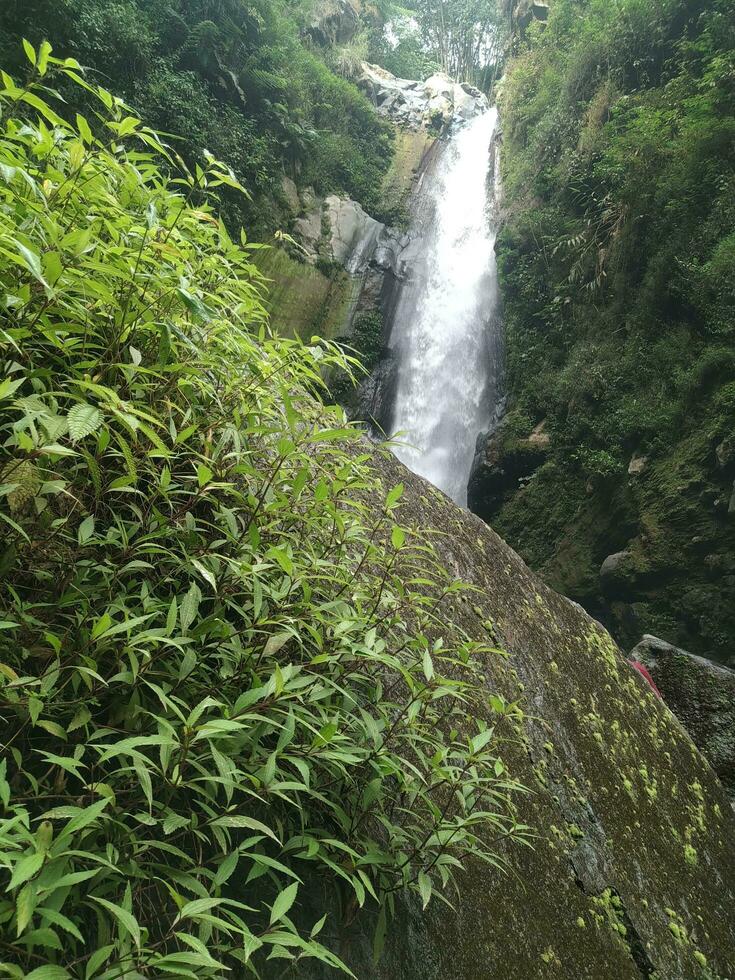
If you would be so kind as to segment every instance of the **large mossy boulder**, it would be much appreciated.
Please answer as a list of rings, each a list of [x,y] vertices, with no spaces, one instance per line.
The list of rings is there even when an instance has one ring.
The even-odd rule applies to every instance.
[[[538,835],[532,848],[498,843],[509,870],[472,866],[460,877],[455,914],[435,900],[424,913],[415,905],[399,910],[382,957],[376,966],[370,955],[373,922],[364,914],[343,928],[339,950],[360,980],[527,980],[542,978],[627,980],[732,977],[735,963],[735,818],[722,787],[675,717],[626,660],[607,633],[578,606],[544,586],[515,553],[482,521],[458,507],[391,457],[375,456],[376,493],[401,481],[406,485],[400,521],[422,535],[430,535],[445,567],[477,588],[476,596],[465,601],[437,598],[437,613],[447,634],[461,629],[474,639],[491,638],[504,655],[487,660],[487,688],[522,706],[523,721],[507,729],[507,767],[531,791],[520,803],[521,817]]]
[[[535,472],[546,461],[549,452],[550,438],[542,423],[529,432],[519,434],[513,416],[509,414],[495,429],[479,435],[468,484],[468,505],[473,512],[490,523],[502,506]]]
[[[630,653],[631,659],[641,661],[650,671],[666,702],[679,719],[719,776],[731,797],[735,800],[735,670],[690,653],[652,635],[645,635]]]

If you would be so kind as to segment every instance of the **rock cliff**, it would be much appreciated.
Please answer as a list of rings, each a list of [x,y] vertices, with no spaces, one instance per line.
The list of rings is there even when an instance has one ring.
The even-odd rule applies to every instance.
[[[356,32],[359,26],[360,6],[358,0],[321,0],[316,6],[310,21],[303,33],[315,43],[322,46],[330,46],[348,43]]]

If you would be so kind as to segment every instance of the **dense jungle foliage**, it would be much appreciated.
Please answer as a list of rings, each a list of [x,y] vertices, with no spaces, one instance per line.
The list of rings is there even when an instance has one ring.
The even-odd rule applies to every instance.
[[[180,150],[189,163],[200,161],[204,149],[227,161],[252,196],[249,202],[239,194],[226,195],[226,212],[233,228],[245,221],[252,234],[265,234],[279,228],[285,206],[280,185],[283,174],[296,178],[301,186],[313,185],[318,193],[347,192],[368,210],[377,209],[380,184],[391,157],[390,132],[352,83],[327,67],[324,51],[305,33],[314,4],[306,0],[117,0],[5,0],[0,6],[0,59],[10,70],[21,67],[18,54],[22,36],[37,44],[51,37],[56,48],[92,69],[99,82],[133,104],[149,125],[181,139]]]
[[[0,94],[0,709],[0,945],[3,975],[30,980],[115,980],[166,976],[207,978],[276,968],[279,976],[307,956],[341,969],[332,949],[339,921],[367,903],[377,913],[376,955],[397,895],[412,889],[422,903],[451,896],[454,874],[467,854],[497,864],[490,840],[526,836],[514,817],[515,782],[505,771],[493,718],[520,710],[487,693],[477,654],[502,655],[474,642],[445,643],[445,602],[464,590],[435,560],[432,546],[400,527],[401,485],[379,489],[356,430],[345,427],[343,412],[316,400],[325,366],[349,367],[339,349],[318,339],[308,344],[271,335],[262,304],[263,281],[253,262],[254,246],[234,241],[216,211],[220,189],[239,190],[233,172],[213,158],[190,170],[116,97],[83,78],[74,60],[60,62],[26,42],[23,79],[3,73]],[[84,89],[91,111],[66,118],[68,107],[50,94],[62,82]]]
[[[510,65],[502,93],[504,189],[509,220],[498,245],[507,327],[510,415],[503,434],[506,457],[522,452],[532,428],[542,421],[551,440],[545,463],[510,493],[494,518],[495,526],[554,586],[603,616],[629,644],[648,631],[717,657],[732,654],[735,637],[735,495],[735,65],[735,21],[731,0],[554,0],[547,25],[532,24]],[[626,552],[603,590],[598,571],[607,554]]]

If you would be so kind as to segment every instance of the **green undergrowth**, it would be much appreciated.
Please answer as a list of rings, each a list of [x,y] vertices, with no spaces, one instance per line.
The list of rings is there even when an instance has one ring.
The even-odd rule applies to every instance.
[[[328,66],[330,51],[312,43],[304,32],[312,17],[310,0],[18,0],[4,0],[0,7],[0,60],[14,72],[26,71],[18,55],[22,36],[37,44],[46,39],[90,69],[103,84],[128,100],[161,132],[175,134],[180,152],[190,166],[201,162],[205,148],[227,162],[252,196],[224,191],[221,210],[231,230],[243,223],[263,236],[287,225],[289,215],[279,187],[284,173],[322,194],[347,193],[370,211],[375,209],[392,150],[391,130],[353,83]],[[82,93],[60,80],[64,95],[78,110],[85,111]]]
[[[281,960],[280,970],[308,956],[343,970],[332,945],[340,924],[314,896],[341,893],[349,919],[366,903],[378,912],[377,955],[398,894],[411,889],[424,904],[451,894],[455,873],[467,856],[501,866],[489,841],[526,835],[514,816],[513,796],[520,787],[505,770],[495,728],[478,720],[488,700],[479,653],[499,653],[448,629],[438,603],[465,589],[439,562],[429,542],[401,527],[402,485],[379,488],[357,431],[345,426],[343,411],[320,403],[323,371],[350,365],[336,345],[272,334],[266,318],[263,280],[245,238],[235,243],[215,210],[220,188],[239,189],[231,171],[215,160],[189,171],[120,100],[84,80],[77,64],[25,44],[32,81],[20,84],[3,72],[0,96],[0,728],[0,973],[25,980],[115,980],[168,976],[201,978],[261,972],[265,959]],[[69,120],[51,92],[60,82],[83,87],[95,112]],[[305,886],[322,877],[331,890]]]
[[[732,308],[735,301],[735,126],[734,25],[729,4],[720,0],[625,0],[614,5],[600,0],[555,0],[546,26],[532,25],[510,64],[502,90],[504,192],[508,219],[497,243],[505,312],[510,410],[528,420],[526,433],[542,419],[551,438],[549,461],[493,519],[496,527],[552,585],[602,612],[623,643],[635,643],[642,632],[662,632],[669,640],[721,657],[731,654],[735,631],[730,595],[735,587],[735,513],[730,510],[735,464],[731,433],[735,416]],[[605,556],[628,547],[636,554],[643,574],[623,595],[602,595],[598,573]]]

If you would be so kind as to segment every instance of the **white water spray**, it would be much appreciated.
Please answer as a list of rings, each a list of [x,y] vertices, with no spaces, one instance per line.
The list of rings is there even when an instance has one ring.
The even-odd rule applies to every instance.
[[[501,346],[494,244],[495,236],[494,206],[498,179],[489,154],[498,112],[493,108],[461,127],[441,149],[423,177],[415,197],[412,214],[412,244],[404,257],[407,269],[393,318],[391,344],[397,353],[399,367],[393,417],[393,431],[401,434],[396,454],[410,469],[429,480],[463,506],[478,433],[487,426],[498,400],[498,363]]]

